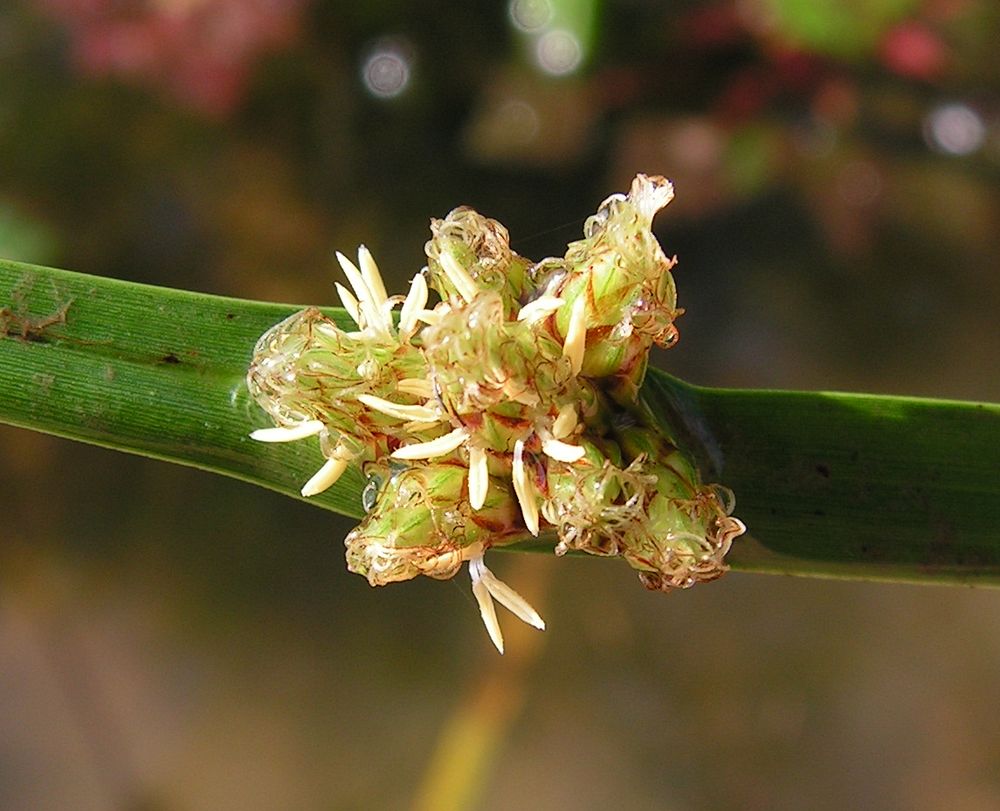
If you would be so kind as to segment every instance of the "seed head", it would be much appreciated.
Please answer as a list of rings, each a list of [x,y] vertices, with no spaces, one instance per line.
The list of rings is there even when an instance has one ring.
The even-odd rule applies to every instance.
[[[745,526],[732,515],[732,494],[719,486],[703,484],[691,458],[657,427],[638,399],[651,345],[675,342],[676,294],[669,260],[652,233],[652,217],[674,196],[671,184],[663,178],[638,175],[628,195],[613,195],[584,226],[584,239],[570,244],[564,256],[533,263],[512,252],[505,227],[464,206],[431,223],[426,267],[413,278],[406,296],[389,296],[372,254],[362,246],[355,261],[336,255],[348,285],[336,282],[336,292],[357,329],[346,331],[314,307],[295,314],[265,333],[258,342],[246,381],[250,392],[275,425],[252,432],[263,442],[316,441],[326,461],[301,488],[306,497],[331,487],[351,463],[361,464],[371,480],[363,496],[367,517],[346,538],[348,568],[377,586],[422,575],[448,579],[468,560],[474,595],[491,639],[502,654],[503,641],[494,600],[536,628],[545,623],[519,594],[494,576],[482,559],[489,548],[545,534],[558,536],[557,555],[571,550],[625,558],[648,588],[665,591],[716,578],[725,571],[724,556]],[[429,287],[442,299],[428,309]]]

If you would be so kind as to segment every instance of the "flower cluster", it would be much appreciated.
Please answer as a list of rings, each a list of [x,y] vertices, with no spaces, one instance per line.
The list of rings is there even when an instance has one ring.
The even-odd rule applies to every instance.
[[[487,549],[544,533],[557,536],[556,554],[571,550],[624,557],[648,588],[667,591],[716,578],[725,571],[724,556],[744,526],[731,515],[732,497],[723,487],[702,485],[695,467],[685,454],[653,427],[638,395],[652,344],[670,346],[676,339],[676,295],[669,260],[651,232],[652,216],[672,199],[673,189],[664,178],[638,175],[628,195],[612,195],[585,224],[585,238],[568,246],[565,256],[534,263],[512,252],[505,227],[466,207],[432,222],[426,266],[413,278],[407,296],[388,296],[372,255],[361,246],[357,263],[337,254],[351,289],[337,283],[337,292],[358,329],[346,332],[313,307],[271,328],[258,342],[248,376],[249,391],[278,426],[253,432],[259,441],[291,441],[317,436],[326,462],[301,490],[308,497],[329,488],[352,462],[360,464],[370,483],[365,492],[366,518],[346,539],[348,567],[376,586],[421,575],[450,579],[467,560],[482,618],[498,650],[504,650],[494,599],[536,628],[545,623],[523,598],[493,575],[482,560]],[[442,300],[428,309],[430,287]]]

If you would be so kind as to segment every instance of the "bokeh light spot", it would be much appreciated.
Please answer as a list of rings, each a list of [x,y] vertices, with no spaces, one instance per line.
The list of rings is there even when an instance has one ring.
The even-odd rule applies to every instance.
[[[915,21],[909,21],[896,26],[887,32],[880,48],[882,61],[889,69],[903,76],[924,80],[932,80],[942,72],[948,60],[946,48],[939,35],[925,24]]]
[[[924,138],[928,145],[936,151],[950,155],[963,156],[977,151],[983,144],[986,134],[986,127],[980,115],[967,105],[960,103],[949,103],[935,107],[924,119]]]
[[[388,99],[398,97],[407,89],[411,77],[412,63],[411,50],[397,41],[380,41],[369,52],[362,65],[361,77],[366,90],[375,97]]]
[[[580,41],[573,33],[563,29],[552,29],[538,38],[535,51],[536,60],[539,67],[547,73],[558,76],[567,75],[575,71],[580,65],[583,53]]]
[[[552,22],[553,10],[550,0],[511,0],[509,7],[510,18],[514,26],[520,30],[529,33],[538,32]]]

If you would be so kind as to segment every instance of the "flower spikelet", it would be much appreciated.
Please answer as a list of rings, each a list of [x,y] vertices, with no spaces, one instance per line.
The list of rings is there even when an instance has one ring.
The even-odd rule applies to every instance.
[[[369,336],[346,332],[314,307],[292,316],[265,333],[258,342],[248,376],[248,386],[251,394],[279,426],[291,427],[309,419],[324,423],[323,436],[350,447],[352,458],[367,460],[383,455],[390,444],[397,444],[413,435],[401,423],[364,405],[359,395],[399,399],[399,381],[425,375],[426,364],[419,350],[408,344],[402,344],[393,335]],[[418,399],[410,396],[407,405]]]
[[[525,292],[527,281],[526,271],[531,264],[510,249],[508,230],[500,223],[464,206],[453,210],[443,219],[431,219],[432,239],[427,242],[425,248],[432,286],[445,299],[462,295],[452,277],[454,269],[443,264],[453,262],[473,279],[477,289],[499,293],[508,308],[512,308]]]
[[[567,467],[564,471],[550,477],[550,496],[543,507],[543,513],[548,521],[557,527],[560,541],[555,550],[560,555],[571,549],[598,555],[620,555],[640,535],[648,532],[647,506],[655,493],[656,477],[644,471],[644,458],[634,459],[626,468],[620,468],[606,458],[600,466]]]
[[[486,418],[488,409],[498,409],[506,422],[519,418],[527,423],[542,403],[551,401],[555,395],[575,385],[569,362],[562,355],[562,345],[551,336],[526,323],[505,318],[503,301],[498,293],[486,292],[477,295],[471,303],[447,309],[441,320],[425,329],[423,333],[424,353],[436,392],[446,410],[460,418]]]
[[[582,296],[586,302],[587,351],[583,363],[584,374],[595,377],[627,377],[641,381],[649,348],[653,345],[670,346],[678,339],[674,320],[682,312],[677,308],[676,289],[671,271],[676,262],[666,256],[651,230],[653,214],[673,198],[673,187],[666,179],[639,175],[633,183],[629,194],[610,196],[584,226],[585,239],[570,244],[563,261],[547,266],[547,273],[563,274],[554,292],[570,305]],[[557,316],[557,327],[564,336],[569,328],[570,310],[564,308]],[[636,383],[630,396],[634,398],[637,387]]]
[[[473,511],[462,495],[467,470],[464,465],[454,462],[409,467],[395,471],[380,489],[377,499],[364,520],[346,539],[348,569],[363,574],[373,586],[409,579],[421,574],[440,579],[452,578],[464,561],[508,536],[515,536],[522,532],[510,492],[504,484],[494,482],[483,508]]]

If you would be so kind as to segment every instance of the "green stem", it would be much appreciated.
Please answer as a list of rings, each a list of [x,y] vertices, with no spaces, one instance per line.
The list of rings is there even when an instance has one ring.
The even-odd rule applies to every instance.
[[[1000,584],[1000,405],[866,395],[704,389],[651,370],[642,394],[653,410],[696,451],[706,481],[721,481],[737,494],[737,514],[749,526],[749,535],[737,540],[730,556],[734,568],[749,571],[873,579]],[[0,260],[0,422],[227,474],[299,498],[298,490],[323,461],[317,446],[308,442],[265,445],[248,439],[249,431],[270,423],[248,398],[243,379],[257,337],[269,327],[300,308],[165,289]],[[360,516],[363,478],[352,469],[330,490],[308,501],[341,514]],[[347,326],[345,313],[326,311]],[[551,549],[535,542],[517,548]]]

